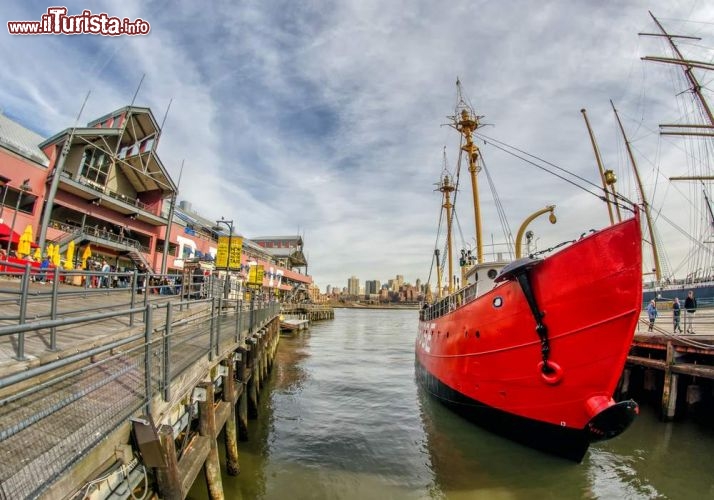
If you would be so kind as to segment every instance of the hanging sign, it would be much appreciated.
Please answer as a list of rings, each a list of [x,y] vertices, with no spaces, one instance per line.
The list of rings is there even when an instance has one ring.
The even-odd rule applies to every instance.
[[[216,255],[216,267],[220,269],[240,269],[241,261],[242,237],[236,237],[220,236],[218,240],[218,245]],[[228,246],[230,238],[230,265],[227,264],[229,250]]]

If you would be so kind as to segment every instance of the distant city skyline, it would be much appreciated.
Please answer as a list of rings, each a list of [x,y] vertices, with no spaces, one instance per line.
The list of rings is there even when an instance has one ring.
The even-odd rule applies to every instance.
[[[387,287],[392,289],[391,285],[395,282],[399,282],[400,285],[410,285],[419,288],[425,283],[422,278],[418,277],[413,280],[406,280],[403,274],[396,274],[386,279],[382,279],[371,277],[363,280],[360,276],[354,274],[344,280],[344,282],[339,284],[329,283],[325,285],[318,284],[321,293],[329,294],[335,290],[352,294],[351,286],[354,287],[354,280],[356,280],[358,292],[354,294],[367,293],[367,284],[376,283],[377,285],[376,292],[372,293],[379,293],[380,288]]]

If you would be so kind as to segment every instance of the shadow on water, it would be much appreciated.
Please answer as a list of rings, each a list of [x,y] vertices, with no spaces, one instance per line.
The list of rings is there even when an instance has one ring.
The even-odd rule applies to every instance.
[[[617,439],[592,446],[581,465],[532,450],[483,430],[455,414],[420,389],[414,377],[414,340],[417,320],[413,311],[359,311],[338,311],[335,321],[314,324],[311,329],[281,340],[274,367],[260,400],[259,419],[249,421],[249,441],[239,443],[241,474],[236,477],[222,476],[226,499],[429,499],[633,498],[714,498],[714,482],[709,471],[714,438],[687,423],[662,424],[647,407],[629,430]],[[187,497],[193,500],[208,498],[202,473]]]

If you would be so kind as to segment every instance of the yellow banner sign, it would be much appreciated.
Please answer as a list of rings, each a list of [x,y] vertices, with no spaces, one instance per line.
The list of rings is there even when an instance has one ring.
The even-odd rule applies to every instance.
[[[239,270],[241,263],[242,239],[241,237],[236,237],[220,236],[218,240],[218,244],[216,256],[216,267],[220,269],[232,269]],[[230,260],[229,267],[227,264],[229,249],[228,249],[230,239]]]
[[[256,265],[250,267],[249,272],[249,284],[256,285],[262,285],[263,281],[264,271],[264,265]]]

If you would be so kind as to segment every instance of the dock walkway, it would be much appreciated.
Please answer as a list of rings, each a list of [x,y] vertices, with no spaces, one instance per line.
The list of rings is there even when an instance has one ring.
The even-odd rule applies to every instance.
[[[654,394],[661,390],[659,397],[661,418],[666,421],[675,419],[683,407],[691,407],[705,400],[705,391],[703,384],[711,386],[714,382],[714,308],[699,308],[692,318],[692,328],[695,333],[675,333],[671,309],[660,310],[651,332],[646,313],[642,313],[635,333],[625,369],[621,378],[619,392],[621,397],[627,397],[634,385],[641,385],[645,391]],[[682,330],[684,330],[684,312],[682,312]]]
[[[263,326],[273,321],[276,333],[279,304],[224,299],[222,282],[201,284],[201,294],[161,295],[158,287],[144,295],[134,288],[91,289],[56,282],[45,284],[31,281],[26,278],[0,277],[0,499],[43,498],[62,498],[115,461],[117,449],[129,442],[133,418],[143,416],[158,424],[169,423],[178,434],[191,421],[185,417],[193,403],[193,388],[220,373],[228,373],[216,379],[233,385],[235,369],[239,369],[240,388],[230,389],[233,402],[253,376],[257,382],[266,368],[268,350],[277,346]],[[208,452],[202,448],[192,455],[197,458]],[[133,462],[136,477],[140,468]]]

